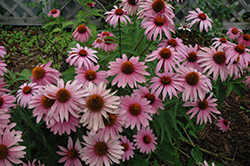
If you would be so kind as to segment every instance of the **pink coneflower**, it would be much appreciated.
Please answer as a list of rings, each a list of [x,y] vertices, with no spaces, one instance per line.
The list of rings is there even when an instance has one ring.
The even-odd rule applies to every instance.
[[[239,61],[239,56],[238,59],[233,62],[232,64],[228,64],[227,68],[228,68],[229,73],[230,77],[233,77],[235,75],[236,76],[240,76],[244,73],[243,72],[242,66]]]
[[[101,38],[97,38],[92,45],[94,48],[103,49],[103,44],[104,40]]]
[[[115,50],[118,45],[117,43],[114,43],[114,40],[108,36],[103,39],[102,48],[105,52],[110,52],[115,51]]]
[[[178,51],[177,52],[183,51],[184,44],[183,43],[182,39],[180,39],[177,37],[178,38],[173,39],[175,38],[167,39],[165,39],[161,41],[160,42],[158,46],[159,47],[171,47],[176,48],[174,49]]]
[[[115,37],[113,33],[108,31],[103,31],[100,33],[96,35],[99,36],[101,38],[109,37],[113,37],[114,36]]]
[[[135,139],[134,138],[135,146],[137,146],[137,149],[140,149],[140,152],[143,153],[149,154],[150,152],[155,150],[156,149],[155,145],[157,145],[157,141],[156,143],[157,137],[154,136],[153,131],[153,130],[148,127],[145,129],[143,126],[141,130],[138,129],[137,133],[138,134],[133,136]]]
[[[88,66],[92,64],[93,62],[98,63],[97,59],[100,59],[94,54],[98,52],[90,48],[86,47],[82,48],[78,42],[76,45],[77,48],[71,48],[72,51],[68,51],[69,54],[67,60],[66,58],[66,62],[67,62],[71,65],[77,66],[79,68],[83,66]]]
[[[45,118],[48,130],[50,128],[51,132],[53,132],[54,136],[57,132],[60,135],[64,134],[66,132],[69,136],[71,132],[71,131],[76,132],[76,127],[80,127],[79,124],[79,115],[73,115],[70,113],[69,112],[68,119],[68,120],[63,119],[63,121],[57,121],[53,116],[50,118]],[[59,116],[61,116],[60,114]]]
[[[172,99],[172,95],[176,96],[178,99],[178,94],[177,89],[179,92],[183,90],[181,86],[182,86],[180,82],[179,82],[180,80],[175,73],[171,72],[165,72],[163,73],[157,73],[155,74],[159,77],[153,77],[150,82],[151,83],[152,83],[149,88],[151,88],[153,93],[154,91],[157,96],[161,94],[162,94],[162,98],[164,101],[168,93],[168,95],[170,100]]]
[[[16,108],[16,104],[13,103],[16,101],[16,98],[13,96],[9,94],[5,94],[3,93],[1,94],[0,95],[0,109],[9,109],[10,107],[15,108]]]
[[[81,24],[81,25],[78,26],[75,30],[72,35],[77,41],[84,42],[88,41],[90,36],[92,36],[91,34],[91,30],[86,26]]]
[[[8,123],[11,121],[9,120],[11,116],[10,115],[8,112],[8,109],[0,109],[0,127],[1,125],[0,130],[0,135],[3,134],[1,129],[2,129],[8,126]]]
[[[104,83],[108,83],[110,82],[106,79],[108,76],[106,72],[107,71],[97,71],[100,67],[100,65],[96,65],[96,66],[93,64],[88,65],[90,66],[84,66],[80,68],[76,68],[76,73],[75,80],[84,85],[82,86],[85,87],[89,82],[93,82],[98,85],[99,83],[103,81]]]
[[[38,93],[38,88],[39,90],[40,86],[36,84],[38,83],[27,83],[27,82],[23,84],[18,88],[20,88],[17,92],[17,97],[16,95],[17,101],[17,103],[22,107],[26,107],[26,105],[28,105],[31,100],[32,96],[33,96]]]
[[[111,90],[106,90],[106,84],[104,84],[104,82],[99,83],[101,84],[96,85],[91,82],[90,81],[88,85],[86,88],[88,92],[87,93],[88,96],[86,98],[85,97],[83,102],[81,102],[79,106],[84,114],[82,116],[80,122],[84,126],[89,125],[86,127],[90,130],[96,131],[101,128],[105,128],[103,117],[107,119],[109,118],[109,114],[117,114],[118,112],[118,107],[120,103],[119,98],[120,100],[120,97],[113,95],[117,92],[110,93]]]
[[[175,33],[174,28],[174,24],[173,24],[170,22],[164,17],[156,15],[151,15],[148,20],[145,20],[141,25],[142,28],[146,29],[144,33],[144,35],[147,35],[147,39],[151,40],[151,39],[153,35],[153,41],[155,41],[159,33],[160,36],[159,39],[160,41],[162,38],[162,30],[167,38],[171,38],[171,35],[170,30],[173,33]]]
[[[103,119],[105,127],[104,129],[100,129],[97,131],[101,134],[99,135],[103,135],[105,141],[108,141],[108,139],[116,138],[119,134],[120,131],[120,134],[123,130],[123,128],[121,128],[125,126],[126,115],[125,117],[119,110],[119,113],[117,114],[108,114],[108,118],[104,118],[103,116]]]
[[[85,146],[81,151],[80,156],[83,161],[85,161],[85,164],[93,166],[96,165],[101,166],[104,164],[105,166],[109,166],[109,165],[114,163],[119,164],[120,162],[121,157],[124,153],[123,148],[124,147],[120,145],[119,146],[120,142],[117,138],[110,139],[106,142],[102,136],[103,135],[97,134],[92,135],[88,132],[87,131],[87,136],[83,135],[84,142],[82,144],[86,145]]]
[[[31,101],[28,106],[29,109],[35,108],[34,109],[32,113],[33,113],[33,117],[36,117],[37,115],[36,122],[39,123],[43,116],[44,115],[45,115],[43,120],[46,121],[48,121],[49,117],[48,118],[48,113],[52,106],[55,102],[55,99],[51,99],[47,97],[43,94],[44,88],[42,88],[38,93],[33,96]]]
[[[211,124],[212,123],[211,114],[214,118],[214,115],[212,113],[218,114],[222,114],[217,110],[216,106],[217,106],[216,102],[217,100],[216,98],[212,98],[213,94],[214,93],[210,93],[210,95],[205,99],[199,100],[196,102],[187,102],[183,104],[184,107],[193,106],[195,107],[191,109],[185,114],[193,114],[190,117],[191,120],[198,112],[197,121],[197,125],[200,121],[200,126],[203,122],[204,121],[206,125],[207,121],[208,118]]]
[[[88,5],[87,6],[91,7],[92,9],[95,5],[95,3],[91,2],[86,4]]]
[[[124,98],[122,95],[120,100],[121,102],[120,108],[121,106],[121,113],[125,112],[125,114],[127,117],[125,126],[127,129],[130,125],[132,131],[133,130],[136,124],[138,130],[139,130],[141,126],[147,127],[149,124],[148,120],[152,120],[151,116],[148,115],[154,113],[153,109],[152,111],[152,107],[149,103],[151,102],[146,99],[147,98],[142,98],[139,96],[135,96],[135,94],[133,93],[130,98],[127,94]]]
[[[199,162],[199,164],[201,164],[203,166],[209,166],[209,165],[205,159],[204,162],[204,163]],[[215,166],[215,164],[216,163],[212,162],[212,166]]]
[[[28,164],[24,163],[23,162],[23,166],[45,166],[45,164],[41,164],[40,160],[39,162],[38,160],[38,164],[35,164],[36,160],[35,158],[32,163],[29,161],[28,160]]]
[[[51,68],[50,67],[52,63],[52,61],[50,61],[46,64],[43,64],[39,66],[39,64],[37,67],[33,68],[32,72],[32,76],[30,77],[32,82],[36,82],[39,85],[55,84],[57,83],[57,79],[61,76],[61,74],[58,70]]]
[[[122,156],[122,161],[125,162],[125,160],[129,160],[130,156],[132,159],[134,154],[133,150],[136,148],[133,146],[133,142],[130,142],[127,138],[126,136],[120,136],[121,141],[120,145],[122,145],[124,147],[123,152],[124,150],[124,154]]]
[[[180,30],[186,31],[186,30],[190,32],[191,32],[190,25],[190,23],[181,23],[179,28],[177,29]]]
[[[82,166],[80,159],[79,161],[80,155],[79,153],[81,149],[81,146],[78,138],[77,141],[76,139],[75,146],[73,145],[73,141],[71,137],[69,135],[67,149],[62,146],[58,145],[58,147],[59,147],[61,151],[59,151],[55,152],[62,156],[65,156],[59,160],[58,163],[62,163],[65,162],[64,166]]]
[[[211,90],[212,90],[212,86],[211,82],[204,74],[200,73],[197,69],[181,67],[179,71],[180,75],[179,74],[180,82],[183,88],[183,91],[182,98],[185,103],[189,98],[191,102],[192,101],[196,102],[198,97],[201,101],[202,100],[205,98],[205,94]]]
[[[114,26],[114,28],[115,28],[119,20],[122,24],[124,21],[125,26],[127,26],[127,20],[131,25],[131,21],[130,19],[127,15],[127,11],[123,9],[119,8],[116,6],[113,7],[116,8],[111,10],[111,11],[104,13],[107,15],[106,20],[106,22],[110,23],[109,24]]]
[[[217,123],[218,121],[217,125],[220,129],[221,130],[223,131],[221,132],[227,132],[228,131],[230,122],[229,121],[224,119],[225,118],[219,117],[221,119],[217,119]]]
[[[171,72],[178,66],[180,66],[179,61],[180,63],[180,58],[178,53],[174,50],[175,49],[170,47],[166,48],[167,47],[163,48],[161,47],[159,48],[151,53],[151,54],[146,57],[145,60],[146,62],[153,61],[156,59],[159,61],[156,67],[156,73],[160,71],[160,69],[164,69],[164,71],[168,71]]]
[[[220,38],[216,37],[211,40],[214,40],[213,44],[212,42],[212,46],[214,46],[216,48],[220,47],[219,46],[223,48],[225,48],[233,44],[225,38]]]
[[[229,56],[225,53],[223,48],[221,47],[220,46],[217,50],[213,47],[204,47],[200,49],[204,50],[197,53],[200,58],[197,62],[202,64],[200,66],[204,68],[203,73],[207,72],[207,76],[213,74],[213,80],[217,80],[218,76],[220,76],[221,80],[222,81],[226,81],[227,78],[229,74],[229,72],[225,63],[228,57]]]
[[[247,76],[245,80],[245,82],[248,88],[250,89],[250,76]]]
[[[49,17],[52,15],[54,18],[59,17],[60,13],[60,10],[56,9],[52,9],[48,14],[48,18]]]
[[[230,26],[230,27],[227,32],[226,34],[229,35],[229,39],[233,40],[238,39],[240,35],[243,31],[240,29],[235,28],[237,27]]]
[[[249,47],[250,45],[250,35],[248,34],[244,34],[240,35],[240,37],[238,39],[238,44],[243,44],[245,46]]]
[[[78,108],[78,104],[84,102],[83,97],[88,95],[84,93],[87,91],[82,88],[82,84],[79,84],[76,80],[72,81],[74,82],[68,81],[65,86],[64,80],[60,79],[57,82],[57,86],[53,85],[45,86],[44,88],[43,94],[50,99],[55,100],[55,102],[48,113],[48,116],[51,117],[53,116],[59,123],[60,119],[62,123],[63,122],[65,118],[66,122],[67,122],[69,118],[69,114],[70,112],[73,116],[78,117],[77,113],[75,112],[80,111],[81,111],[79,107]]]
[[[249,56],[250,49],[247,48],[242,44],[235,45],[235,44],[231,46],[226,49],[225,48],[225,52],[228,56],[226,60],[226,63],[231,63],[231,64],[238,60],[239,57],[239,61],[243,68],[244,67],[248,67],[248,63],[250,60],[250,54]]]
[[[5,88],[7,86],[8,86],[4,80],[4,78],[0,78],[0,95],[2,93],[6,93],[10,92],[10,90]]]
[[[12,163],[16,164],[20,164],[23,162],[18,158],[22,158],[26,157],[24,156],[26,152],[24,151],[23,150],[27,147],[23,146],[20,146],[19,143],[23,141],[21,138],[21,134],[17,134],[15,130],[10,131],[10,128],[6,127],[3,133],[4,134],[0,134],[0,165],[3,166],[12,166],[11,162]]]
[[[142,83],[146,82],[146,78],[142,75],[150,75],[145,69],[149,67],[145,65],[145,62],[137,62],[139,61],[139,57],[132,57],[128,60],[127,56],[124,53],[121,60],[121,58],[116,58],[116,62],[109,62],[110,66],[107,67],[111,69],[106,73],[110,76],[118,75],[113,79],[113,80],[111,84],[114,85],[118,82],[118,85],[116,86],[124,88],[128,83],[131,88],[135,87],[133,86],[137,87],[137,82]]]
[[[3,76],[5,72],[6,74],[7,72],[7,67],[6,69],[7,63],[6,65],[5,60],[0,60],[0,76]]]
[[[160,95],[155,94],[155,92],[150,93],[149,89],[146,87],[145,86],[143,87],[139,85],[139,87],[138,85],[139,89],[134,89],[133,92],[137,95],[142,96],[140,97],[145,98],[149,101],[151,102],[149,103],[152,107],[152,108],[155,113],[159,113],[158,112],[159,107],[160,109],[164,109],[162,101],[158,96]]]
[[[203,26],[206,31],[207,32],[208,32],[208,28],[209,26],[211,30],[212,28],[211,22],[212,23],[213,21],[207,16],[208,15],[202,12],[204,11],[202,11],[198,8],[197,7],[196,11],[189,11],[190,14],[187,17],[186,15],[187,20],[185,21],[188,21],[192,19],[195,19],[190,23],[190,27],[197,22],[199,22],[200,32],[202,32],[203,28]]]
[[[6,55],[5,47],[4,46],[0,46],[0,57],[4,58],[5,53]]]
[[[139,8],[139,0],[121,0],[122,2],[120,5],[123,9],[127,11],[129,15],[133,16],[134,14],[135,16]]]

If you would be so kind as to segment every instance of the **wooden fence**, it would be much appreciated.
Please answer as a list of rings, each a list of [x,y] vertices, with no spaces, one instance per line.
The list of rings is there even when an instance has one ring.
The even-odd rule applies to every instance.
[[[41,21],[42,13],[48,14],[51,9],[53,9],[53,0],[0,0],[0,24],[5,25],[44,25]],[[236,7],[232,12],[230,19],[223,22],[223,29],[228,29],[230,25],[245,30],[250,30],[250,22],[246,22],[242,19],[241,15],[248,15],[250,12],[250,0],[234,0],[236,1],[223,0],[227,7],[231,5],[235,5]],[[56,2],[60,4],[59,7],[62,15],[68,20],[75,21],[76,15],[79,10],[83,10],[82,6],[78,4],[77,0],[56,0]],[[184,2],[180,3],[181,7],[178,11],[175,9],[176,18],[175,23],[180,23],[185,21],[185,17],[189,10],[194,10],[190,7],[195,3],[198,3],[205,0],[184,0]],[[101,18],[97,19],[92,17],[92,21],[99,25],[101,22]],[[103,3],[106,1],[96,0],[92,0],[97,2],[97,8],[102,8],[100,1]],[[207,5],[211,5],[208,0],[206,0]],[[42,8],[38,6],[45,6]],[[171,0],[175,2],[177,0]]]

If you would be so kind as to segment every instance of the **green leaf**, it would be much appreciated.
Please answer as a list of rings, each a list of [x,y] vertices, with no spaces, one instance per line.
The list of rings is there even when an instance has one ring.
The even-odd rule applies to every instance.
[[[191,158],[188,163],[187,166],[194,166],[195,164],[195,163],[194,159]]]
[[[156,158],[154,158],[154,166],[158,166],[158,162]]]
[[[198,138],[193,130],[188,130],[188,133],[197,139],[198,139]]]
[[[219,109],[221,109],[223,105],[225,98],[226,93],[225,95],[226,91],[225,86],[221,84],[219,84],[219,94],[218,99],[219,105]]]
[[[22,119],[33,129],[35,133],[37,133],[37,129],[36,128],[29,117],[27,113],[26,111],[25,113],[25,111],[21,109],[19,110],[17,109],[19,112]]]
[[[57,32],[61,32],[61,29],[60,28],[57,28],[53,29],[50,33],[50,37],[53,33]]]
[[[228,97],[232,91],[235,87],[234,88],[234,84],[230,83],[229,82],[228,89],[226,97]]]
[[[62,23],[62,28],[64,28],[68,26],[69,25],[73,25],[75,23],[71,21],[67,21]]]
[[[74,80],[75,75],[76,75],[75,71],[76,71],[74,67],[72,67],[70,68],[64,72],[62,73],[62,77],[65,83],[66,82],[67,82],[71,80]]]
[[[191,154],[195,161],[198,162],[202,162],[202,154],[199,147],[198,146],[194,147],[191,151]]]
[[[31,71],[27,69],[23,69],[21,73],[17,73],[17,75],[21,76],[27,79],[29,79],[30,76],[32,76],[32,72]]]
[[[90,23],[89,22],[88,27],[91,31],[92,37],[95,38],[97,37],[97,29],[95,24],[94,23]]]
[[[42,27],[43,29],[47,27],[48,26],[57,24],[58,25],[60,24],[56,21],[52,21],[46,24]]]

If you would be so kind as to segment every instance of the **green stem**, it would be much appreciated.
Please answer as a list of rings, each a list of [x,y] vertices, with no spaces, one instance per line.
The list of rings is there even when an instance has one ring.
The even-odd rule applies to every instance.
[[[153,41],[152,39],[151,41],[144,51],[141,53],[140,57],[145,53],[152,43]]]
[[[195,33],[192,39],[191,44],[193,43],[196,36],[199,28],[200,26],[200,21],[199,24],[196,29]]]
[[[182,127],[184,131],[192,145],[192,146],[196,147],[195,146],[193,142],[189,136],[189,135],[186,130],[186,129]]]
[[[143,34],[140,40],[137,44],[135,48],[134,49],[135,52],[141,42],[144,36],[144,34]],[[133,54],[133,53],[130,55],[130,58]]]
[[[120,58],[122,56],[121,53],[121,36],[120,23],[120,19],[118,20],[119,34],[119,48]]]

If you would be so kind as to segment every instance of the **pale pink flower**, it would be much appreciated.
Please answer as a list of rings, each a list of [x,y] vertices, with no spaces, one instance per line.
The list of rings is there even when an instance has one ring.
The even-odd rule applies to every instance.
[[[139,89],[134,89],[133,92],[137,95],[142,96],[140,97],[145,98],[149,101],[151,102],[149,103],[152,107],[152,109],[153,109],[155,113],[159,113],[158,112],[159,107],[160,109],[164,109],[162,101],[155,92],[152,92],[150,93],[149,89],[146,87],[145,86],[143,87],[139,85],[139,87],[138,85]]]
[[[229,39],[233,40],[238,39],[240,35],[243,31],[240,29],[235,28],[237,27],[230,26],[230,27],[227,32],[226,34],[229,35]]]
[[[248,34],[244,34],[240,35],[240,37],[238,39],[238,44],[242,44],[247,47],[249,47],[250,45],[250,35]]]
[[[87,95],[84,99],[84,101],[80,103],[80,107],[83,113],[80,122],[84,126],[88,126],[86,127],[90,130],[97,131],[101,128],[104,129],[105,127],[103,117],[107,119],[109,118],[109,114],[117,114],[120,101],[119,102],[120,97],[113,95],[117,92],[114,92],[110,93],[111,89],[106,90],[106,84],[104,84],[104,82],[99,83],[101,84],[96,85],[91,82],[90,81],[87,87],[86,86],[87,91]]]
[[[84,66],[80,68],[76,68],[76,73],[75,80],[84,85],[82,86],[85,87],[89,82],[93,82],[98,85],[99,83],[103,81],[104,83],[108,83],[110,82],[106,79],[108,76],[106,71],[97,71],[100,67],[100,65],[96,65],[96,66],[93,64],[88,65],[90,66]]]
[[[124,88],[128,83],[131,88],[137,87],[137,82],[142,83],[146,82],[146,78],[142,75],[150,75],[145,69],[149,67],[145,65],[145,62],[137,62],[139,61],[139,57],[132,57],[128,60],[127,56],[124,53],[121,60],[121,58],[116,58],[116,62],[109,62],[110,66],[107,67],[111,69],[106,73],[110,76],[112,76],[116,75],[111,84],[114,85],[118,82],[118,85],[116,86]]]
[[[151,91],[154,92],[158,97],[161,93],[162,95],[162,99],[165,100],[165,99],[168,93],[168,95],[170,100],[172,99],[172,95],[176,96],[178,99],[178,90],[179,92],[183,91],[181,83],[179,82],[180,80],[176,74],[172,72],[165,72],[163,73],[157,73],[155,74],[159,77],[153,77],[150,82],[151,83],[152,83],[149,88],[153,90]]]
[[[21,146],[20,147],[19,142],[23,142],[23,140],[21,138],[22,135],[15,132],[17,131],[14,130],[10,131],[10,128],[6,127],[3,133],[4,134],[0,134],[0,147],[1,151],[0,165],[3,166],[12,166],[11,162],[12,163],[16,164],[20,164],[23,162],[18,158],[22,158],[26,157],[24,156],[26,152],[24,151],[22,151],[26,148],[25,146]]]
[[[124,153],[123,148],[124,147],[120,145],[119,146],[120,142],[117,138],[110,139],[106,142],[102,136],[103,135],[97,134],[99,133],[92,135],[88,132],[87,131],[87,136],[83,135],[83,138],[85,142],[81,143],[85,145],[85,147],[81,149],[80,154],[81,159],[85,162],[85,164],[92,166],[103,166],[101,165],[109,166],[114,163],[119,164],[122,157],[121,157]]]
[[[182,39],[180,39],[177,37],[178,38],[165,39],[161,41],[160,42],[158,46],[159,47],[171,47],[176,48],[174,49],[178,52],[183,51],[184,44],[183,43]]]
[[[158,59],[158,61],[155,72],[159,72],[160,70],[161,69],[166,72],[171,72],[176,69],[176,67],[180,66],[179,61],[180,63],[180,58],[178,53],[173,49],[175,48],[169,47],[168,48],[164,47],[165,48],[160,47],[145,58],[145,62],[155,61],[153,60]]]
[[[210,93],[210,94],[206,99],[204,98],[203,100],[199,100],[196,102],[187,102],[182,105],[185,107],[191,106],[195,107],[191,109],[186,113],[187,115],[192,113],[192,115],[190,117],[191,120],[197,113],[197,123],[198,125],[199,121],[201,126],[204,120],[205,124],[207,123],[207,119],[209,119],[210,123],[212,123],[211,115],[216,118],[213,114],[213,113],[217,114],[221,114],[217,109],[217,103],[216,105],[217,100],[216,98],[212,98],[213,94],[214,93]]]
[[[214,48],[223,47],[221,48],[226,48],[231,45],[233,44],[225,38],[220,38],[216,37],[211,40],[214,40],[213,44],[212,42],[212,46],[216,47]]]
[[[139,8],[139,0],[120,0],[122,1],[120,5],[123,9],[127,11],[129,15],[133,16],[134,14],[135,16]]]
[[[204,160],[204,164],[200,162],[198,163],[202,165],[200,166],[209,166],[209,165],[206,160]],[[212,166],[215,166],[215,164],[216,163],[212,162]]]
[[[37,67],[33,68],[32,72],[32,76],[30,77],[32,82],[36,82],[39,85],[55,84],[57,83],[57,79],[61,76],[61,74],[58,70],[51,68],[50,67],[52,63],[52,61],[50,61],[46,64],[43,64],[39,66],[39,64]]]
[[[77,27],[76,28],[72,35],[77,41],[84,42],[88,41],[90,36],[92,36],[91,34],[91,30],[86,26],[82,24]]]
[[[58,147],[59,147],[61,151],[59,151],[55,152],[62,156],[65,156],[61,158],[58,162],[58,163],[62,163],[65,162],[64,166],[82,166],[81,161],[78,159],[80,159],[80,155],[79,153],[81,149],[81,146],[78,138],[75,143],[75,146],[74,146],[72,138],[69,135],[68,140],[68,142],[67,149],[62,146],[58,145]]]
[[[148,127],[145,129],[143,126],[142,129],[138,129],[137,133],[138,134],[133,136],[135,139],[134,138],[135,146],[137,146],[137,149],[140,149],[140,152],[143,153],[150,154],[150,152],[156,150],[155,144],[156,145],[157,145],[157,141],[156,143],[157,137],[156,138],[154,134],[153,135],[153,130]]]
[[[23,164],[22,162],[23,166],[45,166],[45,164],[41,164],[40,160],[39,162],[38,160],[38,164],[35,164],[36,160],[35,158],[31,164],[30,160],[29,159],[28,164],[24,163]]]
[[[9,113],[8,109],[0,109],[0,127],[1,125],[0,130],[0,135],[3,134],[1,128],[4,129],[2,128],[8,127],[8,123],[11,121],[9,120],[11,116]]]
[[[97,38],[92,45],[94,48],[103,49],[103,44],[104,40],[101,38]]]
[[[125,24],[126,27],[127,25],[127,20],[131,25],[131,21],[130,19],[127,15],[127,11],[123,9],[119,8],[116,6],[113,7],[116,9],[112,9],[112,10],[104,13],[107,15],[106,18],[106,22],[110,23],[109,24],[114,26],[114,29],[118,23],[119,20],[120,22]]]
[[[133,93],[130,98],[127,94],[124,98],[122,95],[120,100],[121,102],[120,107],[122,108],[120,109],[121,113],[125,112],[125,114],[127,117],[125,126],[127,129],[130,125],[132,131],[133,130],[136,124],[138,131],[141,127],[142,126],[147,127],[149,124],[148,120],[152,121],[152,119],[150,115],[148,114],[152,114],[155,112],[152,110],[152,106],[149,103],[151,102],[146,99],[147,98],[142,98],[139,96],[135,96],[135,94]]]
[[[211,82],[205,75],[201,73],[196,69],[190,68],[182,67],[178,70],[180,74],[179,76],[180,80],[179,82],[181,83],[183,89],[182,98],[185,103],[189,98],[191,102],[192,101],[196,102],[198,97],[201,101],[202,100],[205,98],[205,94],[211,90],[212,90],[212,86]]]
[[[5,53],[6,55],[5,47],[4,46],[0,46],[0,57],[4,58]]]
[[[86,92],[87,91],[82,88],[82,84],[79,84],[75,79],[73,82],[69,81],[65,84],[63,80],[62,79],[58,79],[57,84],[57,86],[51,84],[48,86],[43,87],[45,88],[42,95],[44,95],[50,99],[55,100],[55,102],[51,107],[51,108],[48,113],[49,118],[50,117],[54,117],[58,123],[61,119],[61,122],[63,122],[65,118],[66,122],[67,122],[69,118],[69,114],[74,115],[72,116],[78,117],[77,112],[81,111],[79,107],[78,108],[78,104],[84,102],[83,97],[86,96]]]
[[[87,6],[91,7],[92,9],[95,5],[95,3],[91,2],[86,4],[88,5]]]
[[[208,31],[208,26],[211,30],[212,28],[212,24],[210,23],[214,22],[206,15],[208,14],[202,13],[204,12],[199,9],[201,8],[197,8],[196,11],[189,11],[190,14],[187,17],[186,15],[187,20],[185,21],[188,21],[192,19],[195,19],[190,23],[190,27],[197,22],[199,23],[200,32],[202,32],[203,28],[203,26],[207,33]]]
[[[114,40],[108,36],[103,39],[102,48],[105,52],[110,52],[115,51],[115,50],[118,45],[117,43],[114,43]]]
[[[247,76],[245,80],[245,82],[248,88],[250,89],[250,76]]]
[[[114,36],[115,37],[113,33],[108,31],[103,31],[100,33],[96,35],[99,36],[101,38],[109,37],[113,37]]]
[[[227,77],[229,76],[229,72],[226,63],[226,59],[227,61],[228,56],[224,51],[223,47],[218,47],[220,48],[216,49],[213,47],[204,47],[200,49],[204,50],[197,53],[199,54],[197,54],[200,58],[197,62],[202,64],[200,66],[204,68],[203,73],[207,72],[206,76],[211,76],[209,75],[213,74],[213,80],[217,80],[218,76],[220,76],[221,81],[226,81]]]
[[[94,63],[92,62],[98,63],[97,59],[100,59],[94,54],[98,52],[90,48],[86,47],[82,48],[78,42],[76,45],[77,48],[71,48],[71,51],[68,51],[69,54],[67,60],[66,58],[66,62],[67,62],[71,65],[77,66],[79,68],[83,66],[88,66],[92,64]]]
[[[240,64],[239,59],[239,58],[232,63],[233,64],[228,64],[227,69],[228,67],[229,75],[230,77],[237,76],[241,76],[243,74],[243,70],[242,67],[244,67]]]
[[[229,121],[224,119],[225,118],[219,117],[221,119],[217,119],[217,123],[218,121],[217,126],[218,126],[221,131],[222,129],[222,132],[227,132],[228,131],[230,122]]]
[[[9,109],[10,107],[15,108],[16,108],[16,104],[13,103],[16,101],[16,98],[13,96],[9,94],[2,93],[1,95],[0,93],[0,109]]]
[[[60,13],[61,13],[60,10],[56,9],[52,9],[48,14],[48,18],[49,17],[52,15],[54,18],[59,17]]]
[[[0,60],[0,76],[3,76],[5,72],[6,74],[7,72],[7,67],[6,69],[7,63],[6,65],[5,60]]]
[[[0,78],[0,95],[2,93],[6,93],[11,92],[9,91],[11,90],[4,88],[8,86],[4,80],[4,78]]]
[[[38,83],[31,83],[33,82],[29,83],[26,82],[20,86],[18,91],[17,92],[17,97],[16,95],[17,101],[17,102],[21,107],[25,107],[30,103],[32,96],[33,96],[38,93],[38,88],[39,90],[40,86],[36,84]]]
[[[123,152],[124,150],[124,154],[122,156],[122,161],[125,162],[125,160],[129,160],[130,156],[132,159],[134,154],[133,150],[136,148],[133,146],[133,142],[130,142],[127,138],[126,136],[120,136],[121,141],[120,144],[121,145],[124,147]]]

